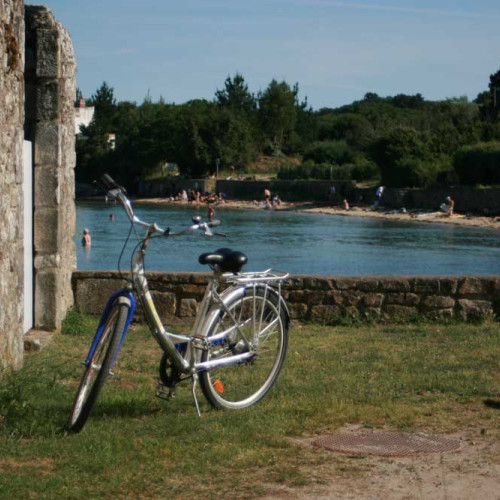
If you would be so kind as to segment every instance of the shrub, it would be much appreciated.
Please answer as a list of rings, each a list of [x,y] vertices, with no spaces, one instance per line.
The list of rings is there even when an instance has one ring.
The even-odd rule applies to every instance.
[[[462,184],[480,184],[487,185],[500,183],[500,142],[494,141],[461,147],[454,156],[454,167]]]
[[[303,156],[304,161],[310,160],[318,164],[332,164],[341,165],[349,163],[354,163],[356,158],[356,152],[346,143],[348,142],[341,140],[343,141],[326,141],[313,143],[305,152]]]
[[[380,172],[376,164],[364,158],[360,158],[354,163],[339,165],[334,165],[323,163],[318,164],[309,160],[299,165],[285,165],[280,168],[277,177],[283,180],[306,179],[329,180],[354,180],[361,181],[379,178]]]

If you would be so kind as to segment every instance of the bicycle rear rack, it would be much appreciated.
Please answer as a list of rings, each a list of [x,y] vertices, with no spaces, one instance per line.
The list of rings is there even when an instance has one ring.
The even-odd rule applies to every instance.
[[[260,272],[247,272],[235,274],[229,273],[224,273],[221,278],[226,282],[233,284],[242,284],[265,283],[275,286],[278,286],[289,277],[289,273],[270,269]]]

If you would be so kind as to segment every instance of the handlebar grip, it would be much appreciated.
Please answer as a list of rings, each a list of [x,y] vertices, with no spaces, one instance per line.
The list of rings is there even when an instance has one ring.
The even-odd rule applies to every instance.
[[[219,220],[214,220],[212,221],[207,223],[207,226],[210,227],[215,227],[220,225],[221,223],[221,221]]]

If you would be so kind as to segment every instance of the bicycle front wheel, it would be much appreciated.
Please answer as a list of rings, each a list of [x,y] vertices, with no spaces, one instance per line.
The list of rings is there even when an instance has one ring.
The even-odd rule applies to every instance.
[[[227,306],[227,311],[222,309],[208,328],[208,338],[226,331],[226,336],[222,342],[216,341],[207,351],[203,351],[201,361],[219,359],[246,352],[250,350],[243,338],[252,345],[251,351],[255,354],[249,360],[238,364],[224,366],[200,373],[200,385],[205,396],[214,408],[242,409],[255,404],[265,397],[277,380],[285,359],[288,341],[288,317],[277,293],[266,286],[249,286],[241,297],[232,300]]]
[[[81,430],[88,418],[91,410],[109,373],[125,327],[130,307],[128,300],[122,298],[116,301],[112,307],[105,322],[101,336],[97,344],[92,357],[89,362],[84,372],[71,412],[68,427],[69,431],[78,432]]]

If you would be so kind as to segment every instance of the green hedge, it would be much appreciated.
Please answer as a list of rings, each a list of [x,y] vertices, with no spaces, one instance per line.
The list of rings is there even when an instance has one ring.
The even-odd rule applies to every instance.
[[[325,163],[316,164],[310,161],[299,165],[287,165],[280,167],[277,175],[278,179],[285,180],[305,179],[328,180],[352,180],[361,181],[377,179],[381,176],[377,164],[363,158],[359,158],[355,163],[340,165],[333,165]]]
[[[494,141],[461,147],[454,156],[454,167],[462,184],[480,184],[487,185],[500,183],[500,142]]]

